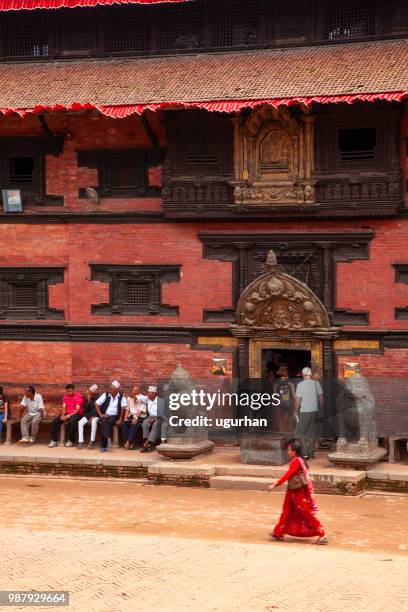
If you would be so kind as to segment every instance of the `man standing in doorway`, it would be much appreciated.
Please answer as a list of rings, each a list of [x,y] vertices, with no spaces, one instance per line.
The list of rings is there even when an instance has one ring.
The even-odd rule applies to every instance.
[[[299,419],[296,433],[300,437],[305,458],[309,459],[313,459],[314,455],[317,427],[317,418],[319,410],[323,410],[324,400],[323,391],[319,381],[312,379],[312,371],[308,366],[302,369],[303,380],[298,385],[296,389],[295,412]]]

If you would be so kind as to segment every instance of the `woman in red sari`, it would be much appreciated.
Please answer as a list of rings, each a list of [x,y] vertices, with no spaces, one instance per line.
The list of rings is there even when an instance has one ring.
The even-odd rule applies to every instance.
[[[274,539],[283,540],[285,534],[297,537],[318,537],[316,544],[326,544],[328,540],[323,527],[316,516],[317,510],[313,488],[306,465],[303,458],[301,445],[297,440],[288,444],[288,454],[291,461],[288,471],[274,484],[269,486],[270,491],[288,481],[288,486],[284,501],[283,509],[278,523],[271,534]]]

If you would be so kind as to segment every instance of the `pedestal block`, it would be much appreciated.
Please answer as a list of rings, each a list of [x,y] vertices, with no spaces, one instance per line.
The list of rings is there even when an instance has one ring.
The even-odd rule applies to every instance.
[[[336,452],[328,454],[328,460],[337,467],[341,467],[348,468],[352,467],[356,469],[366,469],[384,458],[387,453],[386,449],[382,448],[375,444],[361,444],[357,442],[347,442],[346,444],[342,443],[338,443]]]
[[[243,435],[241,439],[240,452],[241,463],[249,464],[270,465],[282,465],[288,462],[287,448],[288,442],[294,437],[284,434],[278,434],[256,435]]]
[[[169,439],[169,442],[163,443],[156,447],[156,450],[165,457],[171,459],[191,459],[198,455],[211,452],[215,446],[213,442],[208,439],[196,442],[192,441],[182,441],[175,439]]]

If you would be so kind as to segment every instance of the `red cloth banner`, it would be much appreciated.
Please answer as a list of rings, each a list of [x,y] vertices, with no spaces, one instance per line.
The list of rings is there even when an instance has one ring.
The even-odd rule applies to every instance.
[[[169,2],[175,3],[178,2],[186,2],[190,0],[0,0],[0,11],[22,10],[45,9],[73,8],[78,7],[90,7],[98,5],[131,4],[155,4]]]
[[[146,110],[155,111],[168,108],[199,108],[214,112],[224,112],[228,113],[237,112],[244,108],[253,108],[265,104],[276,108],[282,106],[302,105],[307,107],[315,103],[325,104],[330,103],[344,103],[351,104],[357,101],[372,102],[376,100],[395,101],[399,102],[408,96],[408,91],[392,92],[322,96],[268,99],[256,100],[234,100],[199,102],[179,102],[175,101],[163,103],[154,103],[134,105],[98,105],[90,102],[84,103],[75,102],[70,105],[64,105],[58,104],[51,106],[38,105],[32,108],[0,108],[0,113],[4,115],[16,113],[22,117],[30,113],[53,112],[68,110],[89,110],[96,109],[102,114],[114,118],[124,118],[133,114],[141,114]]]

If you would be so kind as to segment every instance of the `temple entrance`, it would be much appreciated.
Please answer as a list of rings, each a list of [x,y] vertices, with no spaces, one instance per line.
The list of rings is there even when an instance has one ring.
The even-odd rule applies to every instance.
[[[265,406],[265,426],[250,425],[240,432],[240,444],[241,462],[246,463],[281,465],[287,461],[286,445],[296,429],[295,408],[296,379],[301,380],[301,370],[306,366],[311,367],[313,377],[322,383],[331,370],[330,355],[332,339],[336,337],[338,329],[331,326],[327,310],[310,288],[299,280],[280,271],[274,251],[269,251],[264,268],[265,273],[253,281],[242,293],[237,306],[237,324],[231,327],[232,334],[239,338],[239,375],[243,385],[254,391],[272,391],[279,394],[281,401],[278,405]],[[259,408],[259,417],[264,416]]]
[[[311,367],[311,351],[297,348],[289,349],[280,349],[272,347],[269,349],[262,349],[262,376],[266,378],[280,378],[282,369],[287,369],[288,375],[290,379],[299,379],[303,378],[301,372],[304,367]]]

